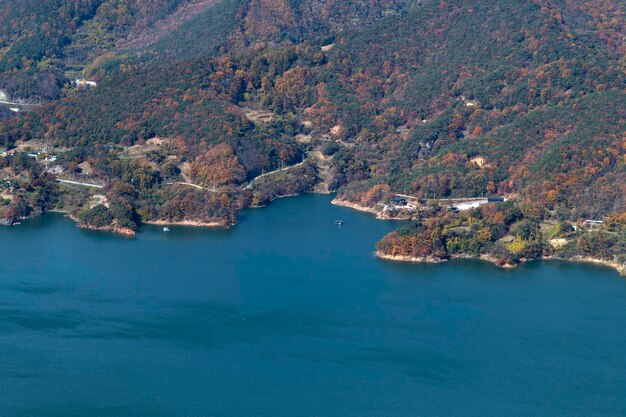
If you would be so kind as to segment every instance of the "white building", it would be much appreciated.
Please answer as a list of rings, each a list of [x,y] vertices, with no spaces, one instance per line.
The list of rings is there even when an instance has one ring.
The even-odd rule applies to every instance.
[[[91,81],[83,79],[75,79],[75,84],[80,87],[85,87],[87,86],[92,87],[96,87],[97,85],[98,84],[94,81]]]

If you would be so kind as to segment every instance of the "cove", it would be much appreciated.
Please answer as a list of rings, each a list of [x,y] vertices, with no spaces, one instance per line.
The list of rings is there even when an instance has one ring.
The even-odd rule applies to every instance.
[[[276,201],[268,208],[244,211],[239,225],[230,230],[176,227],[164,234],[160,227],[144,226],[135,239],[80,229],[60,215],[47,215],[11,228],[0,228],[0,416],[176,416],[626,416],[626,281],[609,267],[561,262],[530,262],[512,270],[502,270],[480,261],[453,261],[440,265],[402,264],[383,261],[373,257],[374,243],[399,225],[330,204],[331,196],[308,195]],[[343,219],[344,226],[334,226],[334,219]]]

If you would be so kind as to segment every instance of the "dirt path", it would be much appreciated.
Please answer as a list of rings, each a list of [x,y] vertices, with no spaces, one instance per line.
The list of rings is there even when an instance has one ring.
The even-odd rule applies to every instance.
[[[320,150],[316,150],[311,153],[312,157],[317,161],[318,170],[318,174],[320,178],[321,182],[315,186],[315,192],[325,194],[330,194],[330,187],[332,176],[330,172],[331,166],[332,157],[328,156],[324,156]]]

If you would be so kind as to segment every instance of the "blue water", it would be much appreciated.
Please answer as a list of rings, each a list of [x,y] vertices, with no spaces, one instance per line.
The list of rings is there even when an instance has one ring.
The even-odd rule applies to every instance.
[[[173,227],[169,234],[156,227],[144,227],[135,239],[81,230],[59,215],[47,215],[16,227],[0,229],[0,416],[40,417],[101,416],[342,416],[626,416],[626,280],[610,269],[589,265],[539,261],[506,271],[478,261],[455,261],[442,265],[396,264],[373,258],[374,242],[398,225],[332,205],[328,196],[311,195],[277,201],[267,208],[244,212],[240,225],[229,231]],[[333,225],[335,218],[346,221],[343,227]]]

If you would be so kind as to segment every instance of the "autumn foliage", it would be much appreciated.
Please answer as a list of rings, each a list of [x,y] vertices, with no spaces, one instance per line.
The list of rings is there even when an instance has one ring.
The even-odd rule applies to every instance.
[[[228,184],[242,182],[246,177],[246,172],[234,154],[232,147],[227,144],[220,144],[211,148],[203,154],[197,157],[191,165],[191,175],[194,180],[201,184],[212,187],[217,187]]]

